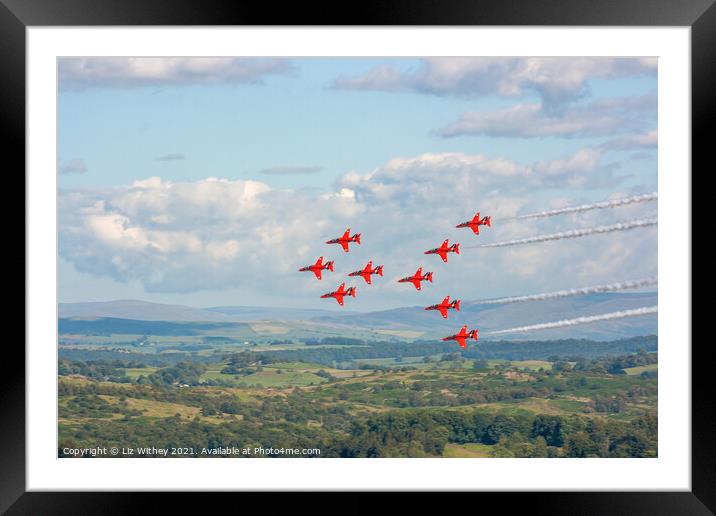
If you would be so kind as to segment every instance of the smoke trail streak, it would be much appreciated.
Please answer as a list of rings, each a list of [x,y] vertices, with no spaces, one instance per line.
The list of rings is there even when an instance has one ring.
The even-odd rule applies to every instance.
[[[539,212],[513,217],[506,220],[519,220],[548,217],[569,213],[580,212],[598,209],[602,209],[618,207],[630,204],[648,202],[657,200],[658,194],[655,192],[653,193],[608,201],[604,201],[591,204],[587,204],[546,211]]]
[[[501,304],[552,299],[596,293],[621,291],[622,290],[635,289],[657,285],[659,280],[655,277],[641,279],[587,287],[570,289],[538,294],[490,299],[478,301],[477,304]]]
[[[558,233],[542,235],[527,238],[473,246],[463,246],[466,248],[479,248],[502,247],[565,239],[576,238],[596,234],[600,234],[633,229],[657,225],[657,218],[651,218],[647,219],[641,219],[629,222],[597,227],[573,230]]]
[[[538,330],[564,327],[590,323],[594,322],[610,320],[643,315],[653,314],[658,312],[658,306],[652,306],[635,309],[621,311],[592,316],[587,316],[547,323],[538,324],[495,331],[485,332],[484,335],[497,335],[509,333],[517,333]]]

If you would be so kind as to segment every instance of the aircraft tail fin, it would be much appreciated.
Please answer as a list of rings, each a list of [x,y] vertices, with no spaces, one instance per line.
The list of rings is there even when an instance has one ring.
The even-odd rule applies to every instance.
[[[433,281],[433,273],[428,271],[426,279],[430,282],[432,283]]]
[[[460,244],[458,243],[454,244],[453,245],[454,251],[456,254],[460,254],[459,247]]]
[[[460,311],[460,300],[458,299],[453,302],[454,306],[454,308],[458,311]]]
[[[474,340],[478,340],[478,329],[474,329],[472,333],[472,337]]]
[[[489,227],[491,227],[491,218],[490,216],[486,216],[485,219],[485,224]]]
[[[377,267],[375,273],[380,276],[382,277],[383,275],[383,265],[381,265]]]
[[[355,298],[356,296],[356,287],[354,286],[349,289],[350,291],[349,295],[350,295]]]
[[[354,236],[355,242],[360,245],[361,243],[361,235],[360,233],[356,233]]]
[[[332,273],[334,270],[334,261],[330,261],[326,263],[328,270],[330,270]]]

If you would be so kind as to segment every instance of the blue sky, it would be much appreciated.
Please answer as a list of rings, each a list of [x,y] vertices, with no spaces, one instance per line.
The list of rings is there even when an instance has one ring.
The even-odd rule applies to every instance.
[[[514,249],[466,252],[447,267],[421,254],[449,237],[466,245],[652,216],[655,203],[495,227],[477,237],[453,227],[480,210],[504,218],[521,213],[656,191],[656,62],[644,59],[346,59],[162,59],[89,58],[61,60],[59,94],[60,302],[131,298],[195,305],[260,305],[334,308],[315,296],[331,289],[369,259],[385,264],[386,277],[368,290],[363,284],[354,309],[365,310],[417,304],[424,300],[392,281],[422,265],[437,271],[433,298],[449,294],[470,299],[527,293],[643,277],[656,274],[656,230],[648,229]],[[349,226],[364,233],[364,245],[347,255],[322,243]],[[340,270],[318,282],[295,270],[320,256],[337,259]],[[479,279],[480,288],[467,288],[468,280]]]

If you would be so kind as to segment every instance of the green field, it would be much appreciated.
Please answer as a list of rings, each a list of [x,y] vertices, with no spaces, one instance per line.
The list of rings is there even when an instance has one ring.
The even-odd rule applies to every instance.
[[[148,366],[143,368],[125,368],[124,370],[126,375],[131,379],[135,379],[142,375],[147,376],[157,371],[159,368],[155,367]]]
[[[211,379],[228,381],[236,385],[243,384],[249,386],[272,387],[304,386],[314,384],[322,383],[326,380],[310,372],[287,369],[285,371],[279,368],[270,368],[245,376],[220,373],[220,370],[209,370],[199,377],[203,380]]]
[[[93,360],[59,359],[59,443],[76,446],[109,445],[193,445],[246,443],[281,447],[317,446],[325,457],[652,457],[657,455],[656,431],[658,378],[641,373],[658,370],[657,354],[639,353],[573,361],[465,357],[463,353],[430,352],[406,355],[414,347],[385,342],[380,346],[336,344],[320,345],[284,344],[285,350],[258,351],[256,346],[239,346],[239,352],[213,348],[177,354],[137,353]],[[400,350],[400,357],[360,356],[389,350]],[[92,350],[81,356],[103,356]],[[424,346],[424,350],[440,350],[440,346]],[[158,364],[156,357],[172,358]]]
[[[483,458],[490,457],[494,446],[482,444],[483,443],[467,443],[463,444],[447,444],[443,453],[443,457],[448,458]]]
[[[625,373],[629,375],[638,375],[646,371],[658,371],[658,364],[649,364],[651,365],[640,366],[629,368],[624,369]]]
[[[541,368],[549,371],[552,367],[552,363],[547,361],[539,360],[523,360],[521,361],[512,361],[509,363],[513,366],[521,368],[527,368],[533,370],[538,370]]]

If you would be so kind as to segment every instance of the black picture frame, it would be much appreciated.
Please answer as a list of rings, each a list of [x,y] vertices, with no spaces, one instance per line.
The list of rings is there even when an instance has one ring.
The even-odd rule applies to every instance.
[[[716,118],[716,0],[540,0],[397,0],[378,2],[343,2],[283,3],[279,6],[264,2],[205,0],[201,2],[184,0],[0,0],[0,132],[5,149],[5,163],[16,163],[15,171],[25,167],[25,79],[26,53],[25,28],[35,26],[100,26],[255,25],[476,25],[673,26],[691,26],[692,104],[692,168],[705,166],[712,143],[706,129]],[[480,494],[481,507],[488,496],[504,507],[508,496],[511,512],[521,506],[532,513],[569,514],[713,514],[716,509],[716,458],[714,413],[714,379],[706,346],[692,346],[692,492],[627,492]],[[156,511],[164,509],[164,497],[154,494],[25,492],[25,354],[16,342],[8,342],[5,350],[13,366],[4,369],[0,379],[0,415],[3,452],[0,461],[0,511],[9,514],[91,514],[124,513],[137,510]],[[373,506],[358,500],[359,494],[350,492],[342,498],[340,512],[364,512]],[[278,512],[280,505],[300,506],[303,495],[295,493],[288,496],[272,496],[271,512]],[[185,511],[203,503],[199,497],[174,493]],[[26,258],[19,245],[13,259]],[[423,505],[423,496],[413,495],[412,502]]]

